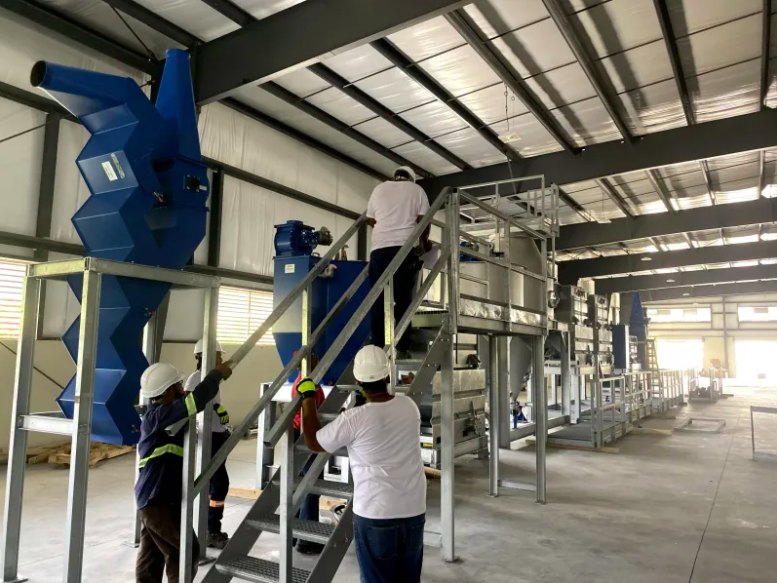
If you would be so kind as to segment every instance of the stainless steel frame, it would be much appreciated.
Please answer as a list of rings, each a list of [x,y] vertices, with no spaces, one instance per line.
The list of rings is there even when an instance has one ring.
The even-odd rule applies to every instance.
[[[777,461],[777,454],[769,452],[759,451],[757,450],[756,445],[754,417],[754,413],[777,415],[777,408],[773,407],[755,406],[750,405],[752,451],[752,458],[754,461],[759,460]]]
[[[40,431],[71,435],[71,452],[66,528],[66,549],[63,568],[63,582],[80,583],[82,574],[85,517],[88,482],[88,466],[91,441],[91,425],[99,307],[102,274],[108,274],[167,282],[179,286],[206,288],[213,299],[221,280],[214,277],[87,257],[81,259],[28,265],[24,286],[21,325],[14,390],[13,418],[3,526],[3,582],[7,583],[26,580],[18,575],[19,543],[26,462],[27,431]],[[30,413],[31,383],[41,284],[43,279],[60,278],[74,274],[83,274],[83,290],[76,378],[76,404],[73,419],[68,420],[55,413]]]

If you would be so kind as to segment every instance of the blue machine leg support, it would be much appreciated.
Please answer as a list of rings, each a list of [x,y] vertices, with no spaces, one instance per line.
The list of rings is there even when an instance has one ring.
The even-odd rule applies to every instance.
[[[155,107],[132,79],[40,62],[33,67],[30,83],[45,90],[80,120],[91,136],[76,162],[92,195],[71,219],[90,256],[175,269],[183,268],[205,236],[208,188],[207,169],[202,165],[188,55],[182,50],[169,50]],[[104,274],[102,280],[92,437],[96,441],[127,445],[138,443],[140,422],[134,409],[142,373],[148,365],[140,346],[142,330],[170,289],[170,284]],[[75,376],[57,399],[62,411],[72,419],[75,389]],[[79,318],[62,337],[69,354],[76,360],[79,338]],[[82,276],[70,276],[67,281],[80,302]]]

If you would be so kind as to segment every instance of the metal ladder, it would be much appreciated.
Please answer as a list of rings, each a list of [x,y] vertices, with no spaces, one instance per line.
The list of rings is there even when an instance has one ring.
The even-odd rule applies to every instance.
[[[352,540],[352,486],[318,479],[331,455],[327,453],[313,454],[304,446],[304,436],[294,443],[292,421],[301,404],[301,398],[297,394],[264,437],[265,446],[274,447],[280,442],[282,451],[276,471],[204,579],[204,583],[226,583],[235,578],[260,583],[327,583],[332,580]],[[447,188],[434,202],[426,215],[349,320],[314,370],[307,371],[309,354],[326,327],[366,279],[369,271],[366,267],[316,329],[311,331],[310,312],[310,285],[328,263],[366,221],[366,215],[362,215],[327,252],[306,277],[274,310],[262,326],[235,353],[232,360],[236,366],[286,310],[301,296],[302,302],[302,346],[223,446],[203,468],[196,480],[184,476],[185,505],[192,509],[194,497],[204,492],[215,469],[224,461],[293,371],[300,365],[303,374],[318,384],[340,351],[383,292],[387,351],[392,365],[392,387],[396,368],[394,344],[409,326],[412,317],[451,257],[452,242],[458,238],[458,229],[443,242],[440,256],[421,285],[407,311],[395,327],[393,309],[393,276],[413,248],[416,241],[445,203],[453,199]],[[336,526],[293,518],[308,493],[325,495],[348,500],[344,512]],[[311,571],[293,567],[292,538],[324,544],[324,549]],[[263,531],[280,535],[279,563],[254,557],[249,553]],[[344,405],[352,387],[333,389],[319,409],[322,424],[333,420]],[[420,398],[431,385],[431,374],[418,375],[409,392],[410,397]],[[439,368],[430,358],[438,360],[439,341],[434,341],[427,356],[429,368]],[[312,454],[316,456],[305,477],[299,479],[303,465]],[[448,204],[448,220],[456,216],[455,204]],[[186,442],[185,460],[193,455],[191,443]],[[441,331],[437,338],[452,338],[451,333]],[[192,551],[182,544],[182,558]],[[449,286],[457,283],[449,277]]]
[[[664,379],[662,374],[659,369],[657,358],[656,344],[654,339],[645,339],[646,357],[650,373],[649,388],[651,397],[662,399],[665,393]]]

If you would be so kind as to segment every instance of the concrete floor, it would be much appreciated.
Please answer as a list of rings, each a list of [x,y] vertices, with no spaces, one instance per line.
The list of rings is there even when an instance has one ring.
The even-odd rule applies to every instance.
[[[443,564],[436,549],[427,549],[424,572],[426,582],[595,583],[762,583],[775,580],[777,562],[777,462],[751,462],[749,404],[777,405],[777,389],[738,389],[736,397],[712,405],[694,404],[677,411],[678,420],[688,415],[725,418],[728,426],[719,434],[632,435],[618,443],[619,455],[550,449],[548,457],[548,506],[536,505],[528,492],[507,491],[498,499],[488,498],[486,463],[465,457],[457,462],[457,549],[462,561],[456,564]],[[134,550],[123,545],[131,532],[133,457],[127,456],[106,462],[91,471],[83,582],[117,583],[133,581]],[[61,581],[67,472],[41,465],[29,467],[26,489],[20,573],[36,583]],[[503,477],[532,481],[534,449],[519,443],[516,450],[502,453]],[[234,484],[252,487],[254,442],[245,442],[229,460]],[[759,445],[777,452],[777,419],[758,419]],[[224,527],[231,532],[248,508],[248,500],[229,499]],[[351,548],[336,577],[337,582],[358,582],[358,566]],[[439,483],[432,480],[429,489],[429,529],[437,528]],[[263,535],[254,551],[257,556],[271,557],[275,552],[274,535]],[[644,426],[670,428],[677,420],[648,420]],[[297,566],[306,567],[312,559],[296,555]]]

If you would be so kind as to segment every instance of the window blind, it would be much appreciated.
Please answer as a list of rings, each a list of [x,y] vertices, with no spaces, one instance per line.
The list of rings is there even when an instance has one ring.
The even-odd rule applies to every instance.
[[[0,338],[18,338],[19,335],[24,277],[26,272],[26,264],[20,262],[0,261]]]
[[[272,292],[229,287],[220,287],[217,320],[217,337],[220,342],[232,344],[242,344],[261,325],[266,321],[273,309],[273,296]],[[258,345],[274,345],[274,340],[270,331],[259,340]]]

